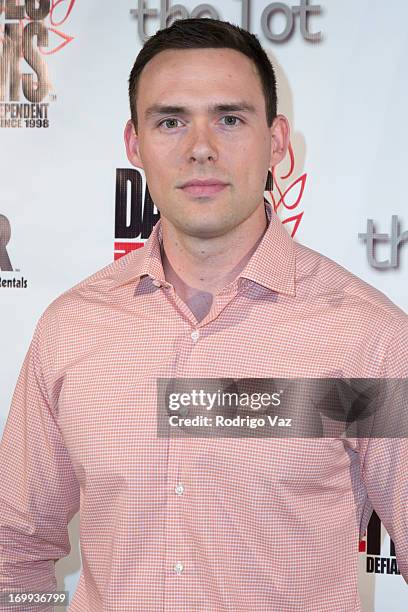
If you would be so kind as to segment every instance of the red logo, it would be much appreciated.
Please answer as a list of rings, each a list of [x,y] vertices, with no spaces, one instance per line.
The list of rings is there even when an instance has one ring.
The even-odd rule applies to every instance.
[[[288,151],[289,161],[289,168],[286,174],[277,175],[277,167],[274,167],[272,175],[273,179],[273,190],[265,192],[268,200],[272,205],[284,225],[288,225],[291,237],[295,236],[304,213],[300,209],[300,207],[304,191],[307,177],[307,173],[303,173],[300,177],[294,178],[295,160],[293,148],[291,143],[289,143]]]

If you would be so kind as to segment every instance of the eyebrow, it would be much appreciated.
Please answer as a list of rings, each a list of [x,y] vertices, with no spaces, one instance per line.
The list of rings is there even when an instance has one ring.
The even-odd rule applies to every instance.
[[[167,115],[191,115],[191,110],[184,106],[160,104],[154,104],[147,109],[145,113],[145,118]],[[256,114],[256,110],[254,106],[245,102],[236,102],[234,103],[226,103],[218,104],[207,107],[207,110],[212,114],[216,114],[226,112],[243,112]]]

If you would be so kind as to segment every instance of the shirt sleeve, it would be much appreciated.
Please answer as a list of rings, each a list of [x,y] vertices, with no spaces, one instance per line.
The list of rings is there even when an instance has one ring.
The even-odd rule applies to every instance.
[[[376,437],[359,440],[361,472],[370,502],[387,530],[395,545],[395,549],[398,566],[404,579],[408,582],[408,437],[379,437],[376,433]],[[407,386],[406,382],[408,377],[408,323],[401,326],[388,349],[384,362],[383,377],[388,379],[393,392],[391,395],[393,406],[391,406],[393,423],[390,432],[399,435],[398,429],[395,425],[395,415],[398,414],[403,420],[399,422],[400,430],[405,436],[408,429],[408,407]],[[387,406],[380,406],[385,411],[382,416],[388,419]],[[390,379],[400,379],[401,383],[394,381]]]
[[[67,525],[79,508],[80,493],[79,486],[57,423],[55,410],[57,401],[51,403],[44,379],[44,372],[41,359],[44,314],[38,322],[29,348],[23,363],[13,396],[0,447],[0,591],[49,592],[56,591],[55,562],[71,552]],[[0,612],[32,612],[32,607],[0,604]],[[50,605],[40,608],[47,611],[55,609]]]

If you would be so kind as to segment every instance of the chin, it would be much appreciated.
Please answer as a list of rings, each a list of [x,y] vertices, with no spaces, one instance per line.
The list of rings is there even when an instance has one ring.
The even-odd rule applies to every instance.
[[[231,230],[231,227],[227,224],[214,220],[208,220],[205,222],[196,222],[188,224],[184,223],[182,229],[187,235],[198,238],[210,238],[220,236]]]

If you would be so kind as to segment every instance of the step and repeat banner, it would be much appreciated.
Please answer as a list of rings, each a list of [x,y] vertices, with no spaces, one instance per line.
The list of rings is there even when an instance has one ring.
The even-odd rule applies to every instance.
[[[397,0],[324,0],[319,4],[309,0],[295,0],[296,4],[258,0],[215,0],[204,4],[187,0],[173,5],[169,0],[120,0],[113,2],[94,0],[0,0],[0,156],[1,166],[0,215],[0,279],[2,362],[1,368],[0,433],[4,426],[18,373],[39,316],[55,297],[109,262],[143,245],[158,217],[142,172],[130,167],[123,144],[123,129],[128,118],[127,79],[135,58],[144,41],[157,30],[179,17],[210,17],[228,20],[257,34],[277,69],[279,109],[291,122],[291,142],[287,158],[275,169],[273,190],[266,193],[292,237],[321,252],[385,293],[404,310],[408,310],[408,219],[406,190],[408,81],[406,75],[408,4]],[[406,612],[408,604],[408,587],[399,573],[394,546],[375,513],[359,546],[361,606],[365,612]],[[59,587],[74,593],[81,569],[78,514],[70,524],[72,553],[56,565]]]

